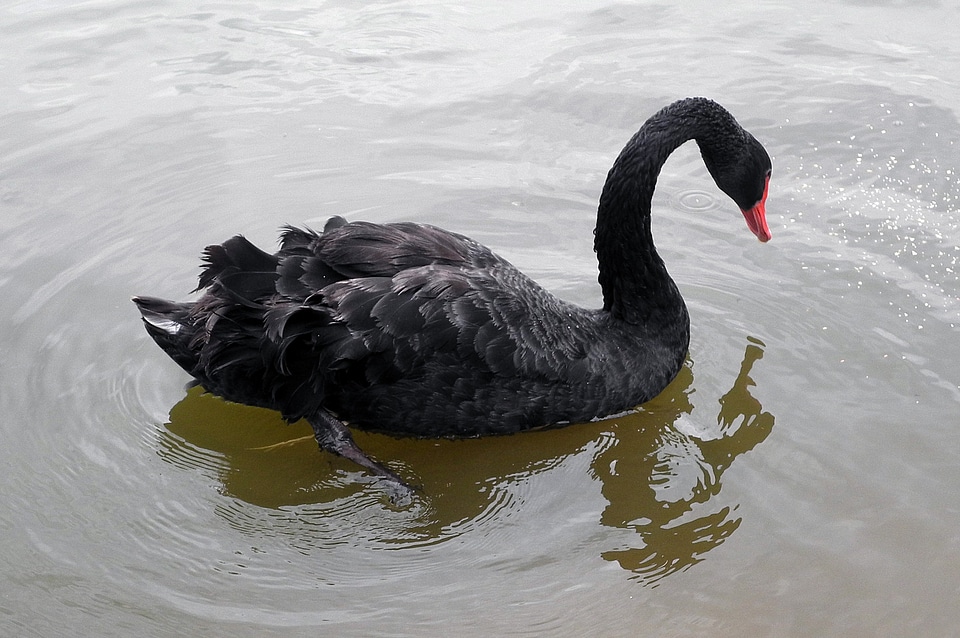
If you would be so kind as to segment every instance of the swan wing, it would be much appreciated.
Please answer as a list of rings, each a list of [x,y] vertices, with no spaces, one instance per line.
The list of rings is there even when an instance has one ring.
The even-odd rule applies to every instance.
[[[264,316],[265,334],[279,346],[281,369],[298,368],[286,358],[312,357],[321,370],[349,370],[352,378],[372,385],[411,375],[442,360],[453,374],[457,366],[484,367],[496,375],[550,379],[579,374],[587,350],[583,336],[585,315],[581,309],[561,301],[505,261],[472,240],[432,227],[414,224],[383,225],[354,223],[309,238],[292,228],[285,234],[277,288],[280,293]]]

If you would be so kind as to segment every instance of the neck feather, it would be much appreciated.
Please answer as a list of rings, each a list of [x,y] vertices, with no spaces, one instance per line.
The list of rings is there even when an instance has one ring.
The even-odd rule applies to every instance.
[[[604,300],[604,309],[620,320],[639,325],[660,321],[675,321],[678,315],[686,316],[683,300],[655,248],[650,225],[651,202],[660,170],[670,154],[687,140],[696,139],[705,155],[723,149],[727,141],[742,135],[742,130],[730,114],[714,102],[703,98],[691,98],[673,103],[652,116],[626,145],[609,172],[600,199],[595,239],[600,271],[599,278]]]

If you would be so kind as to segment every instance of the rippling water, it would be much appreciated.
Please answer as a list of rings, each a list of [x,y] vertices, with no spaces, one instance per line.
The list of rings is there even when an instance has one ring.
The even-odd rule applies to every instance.
[[[0,7],[0,345],[1,527],[0,634],[35,635],[949,635],[960,623],[955,601],[960,587],[960,340],[960,215],[960,48],[953,33],[960,9],[931,3],[679,4],[559,3],[554,5],[385,3],[198,5],[107,0],[74,4],[19,2]],[[377,221],[409,219],[442,225],[485,242],[571,302],[599,305],[591,232],[600,188],[613,157],[645,118],[670,100],[695,93],[719,99],[764,142],[775,161],[768,213],[774,241],[758,246],[733,206],[711,183],[692,144],[666,164],[654,205],[657,244],[690,306],[694,334],[685,371],[659,398],[623,418],[515,436],[463,441],[419,441],[359,433],[359,444],[423,488],[410,504],[397,504],[355,466],[317,451],[308,427],[183,388],[186,378],[145,336],[129,297],[137,293],[182,298],[194,284],[201,247],[239,232],[268,247],[283,223],[321,224],[330,214]]]

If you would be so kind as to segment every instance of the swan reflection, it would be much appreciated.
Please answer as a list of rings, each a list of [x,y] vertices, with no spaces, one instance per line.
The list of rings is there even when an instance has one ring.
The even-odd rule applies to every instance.
[[[357,518],[343,529],[382,547],[400,548],[436,544],[471,532],[511,508],[522,508],[524,484],[538,476],[549,476],[552,490],[582,487],[583,471],[560,466],[568,460],[585,457],[606,503],[599,518],[612,542],[599,553],[649,584],[700,561],[705,553],[723,542],[741,524],[730,506],[716,505],[722,475],[736,457],[765,440],[775,420],[750,393],[752,365],[763,356],[762,343],[751,339],[745,349],[740,370],[729,391],[721,397],[716,427],[699,433],[692,417],[693,365],[689,360],[675,380],[660,396],[630,414],[598,422],[507,436],[462,440],[419,440],[356,432],[356,441],[376,458],[385,459],[405,478],[422,487],[413,504],[401,509],[391,504],[375,482],[349,462],[318,450],[310,427],[304,423],[288,425],[274,412],[225,402],[194,387],[171,410],[168,426],[161,430],[160,455],[180,467],[198,469],[214,476],[224,494],[271,513],[298,507],[325,518]],[[231,506],[219,510],[234,526],[252,528],[251,511]],[[304,528],[302,516],[285,530],[301,546],[311,544],[302,537],[324,527]],[[380,507],[391,512],[372,524],[369,508]],[[278,516],[265,514],[258,524],[277,525]],[[317,538],[318,547],[330,539]]]
[[[593,465],[609,504],[602,514],[601,522],[608,527],[628,529],[636,533],[627,539],[626,547],[602,553],[605,559],[617,562],[643,580],[652,583],[669,574],[686,568],[700,561],[705,553],[719,545],[738,528],[741,519],[734,517],[730,507],[711,507],[711,501],[721,490],[721,475],[737,457],[763,441],[772,430],[774,418],[749,391],[754,382],[749,376],[754,363],[763,355],[762,342],[752,340],[745,350],[739,373],[729,391],[721,397],[716,430],[712,438],[686,432],[683,427],[684,415],[692,414],[693,408],[688,399],[693,378],[690,367],[685,367],[681,377],[662,395],[646,405],[634,419],[664,423],[662,427],[651,431],[649,438],[619,434],[619,445],[603,450]],[[626,418],[617,428],[618,434],[628,422]],[[643,544],[636,547],[637,535]]]

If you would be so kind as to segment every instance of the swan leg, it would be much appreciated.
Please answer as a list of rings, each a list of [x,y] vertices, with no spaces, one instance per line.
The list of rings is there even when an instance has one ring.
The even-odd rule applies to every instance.
[[[411,491],[410,487],[395,473],[383,465],[373,460],[363,452],[355,442],[347,426],[339,420],[324,410],[319,410],[315,415],[307,419],[314,431],[315,438],[321,448],[325,450],[352,461],[377,475],[395,483],[405,490]]]

